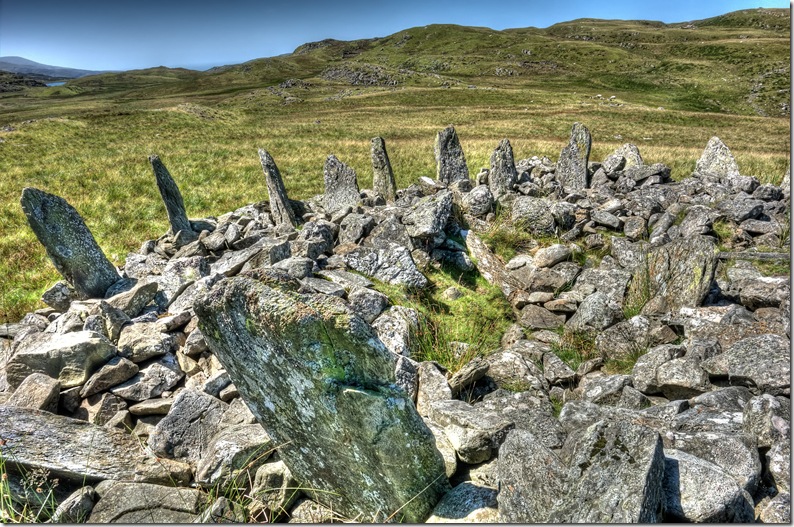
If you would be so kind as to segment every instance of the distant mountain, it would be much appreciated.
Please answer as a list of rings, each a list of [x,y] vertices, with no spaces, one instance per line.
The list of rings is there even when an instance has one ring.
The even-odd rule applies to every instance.
[[[14,56],[4,56],[0,58],[0,71],[4,71],[19,74],[30,74],[43,75],[55,78],[66,78],[70,79],[103,73],[100,71],[95,71],[61,67],[43,64],[22,57]]]

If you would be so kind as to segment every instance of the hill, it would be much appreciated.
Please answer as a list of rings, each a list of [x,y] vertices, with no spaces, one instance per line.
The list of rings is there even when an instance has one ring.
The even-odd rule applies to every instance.
[[[0,58],[0,71],[21,74],[29,74],[44,75],[55,78],[66,79],[77,78],[100,73],[99,71],[95,71],[61,67],[43,64],[22,57],[14,56],[4,56]]]

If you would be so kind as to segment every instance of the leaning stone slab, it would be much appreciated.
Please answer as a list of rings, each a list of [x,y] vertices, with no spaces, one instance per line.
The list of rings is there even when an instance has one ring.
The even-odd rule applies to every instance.
[[[92,298],[103,298],[107,289],[120,279],[119,274],[101,250],[90,231],[76,210],[63,199],[34,188],[27,187],[22,191],[21,206],[32,229],[46,250],[48,256],[58,271],[81,296]]]
[[[323,172],[324,177],[325,191],[323,205],[326,211],[330,213],[336,212],[349,206],[356,207],[360,199],[360,194],[355,171],[350,167],[338,160],[335,155],[330,155],[326,160]]]
[[[316,496],[347,517],[377,522],[392,518],[412,522],[423,522],[448,486],[442,457],[435,447],[433,437],[404,393],[395,384],[395,357],[379,341],[370,326],[357,316],[347,314],[340,299],[314,297],[310,305],[293,293],[281,291],[242,276],[221,281],[195,308],[201,330],[211,349],[225,367],[242,396],[279,449],[279,453],[296,478],[315,491]]]
[[[437,133],[434,148],[435,156],[437,164],[437,180],[447,185],[457,180],[468,179],[469,173],[464,154],[454,127],[450,126]]]
[[[130,434],[117,429],[110,429],[43,411],[16,407],[0,406],[0,428],[3,432],[3,443],[0,447],[0,454],[6,462],[23,467],[28,470],[39,469],[49,470],[51,476],[79,482],[94,482],[108,479],[166,484],[186,484],[191,480],[190,468],[184,464],[158,460],[146,454],[137,440]]]
[[[92,331],[76,331],[61,335],[52,333],[41,333],[29,336],[24,340],[11,357],[5,367],[6,371],[7,381],[12,388],[19,386],[26,377],[33,373],[42,373],[59,380],[62,389],[78,386],[86,382],[92,373],[108,361],[117,352],[115,347],[106,337]]]
[[[100,497],[88,519],[88,523],[121,523],[125,524],[148,523],[167,523],[172,524],[193,523],[207,499],[204,493],[196,489],[180,488],[142,483],[134,483],[114,481],[106,481],[96,486],[96,494]]]
[[[376,137],[371,140],[371,158],[373,169],[373,190],[383,196],[387,202],[393,202],[396,197],[396,185],[392,169],[386,149],[385,140],[380,137]]]
[[[158,188],[166,208],[170,225],[171,233],[175,235],[180,232],[189,238],[194,238],[197,236],[193,232],[185,210],[183,199],[178,187],[167,169],[157,155],[150,155],[149,160],[154,172]]]
[[[589,186],[587,165],[591,147],[591,136],[589,130],[583,125],[577,122],[572,126],[569,142],[562,150],[557,164],[556,177],[559,182],[564,188],[568,188],[576,190],[588,188]]]
[[[273,159],[267,151],[260,148],[258,152],[265,177],[268,190],[271,216],[276,225],[287,224],[293,227],[297,225],[295,215],[288,198],[281,175]]]

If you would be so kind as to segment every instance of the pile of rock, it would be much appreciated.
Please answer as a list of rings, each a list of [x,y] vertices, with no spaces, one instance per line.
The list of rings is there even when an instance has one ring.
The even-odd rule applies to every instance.
[[[790,280],[762,276],[748,260],[787,257],[764,248],[788,246],[788,177],[781,188],[741,174],[727,147],[713,137],[691,177],[675,183],[664,164],[645,165],[635,145],[624,145],[600,163],[590,162],[590,132],[577,122],[557,164],[536,157],[515,162],[509,140],[500,141],[487,168],[471,179],[458,136],[452,126],[437,134],[437,176],[397,190],[383,138],[372,139],[373,190],[360,190],[355,171],[332,155],[324,166],[325,193],[303,202],[289,199],[274,159],[260,150],[269,199],[214,218],[188,220],[178,186],[157,156],[149,158],[172,226],[164,237],[148,241],[117,270],[107,260],[76,211],[62,199],[31,188],[23,192],[22,205],[32,227],[64,279],[42,295],[47,307],[0,328],[0,451],[11,472],[12,498],[22,503],[36,498],[24,484],[26,474],[41,469],[58,478],[56,521],[145,522],[238,521],[246,519],[517,522],[786,521],[790,520]],[[479,273],[502,289],[514,309],[516,322],[502,338],[502,347],[454,372],[411,358],[419,313],[393,304],[371,280],[417,288],[429,286],[423,269],[441,265]],[[496,204],[509,211],[509,221],[540,240],[533,249],[504,263],[483,240],[483,233],[498,227]],[[562,342],[571,335],[591,340],[593,353],[574,369],[563,360]],[[209,503],[209,488],[243,488],[247,506],[224,497]],[[627,373],[609,374],[604,361],[630,364]],[[739,261],[723,271],[725,257]]]

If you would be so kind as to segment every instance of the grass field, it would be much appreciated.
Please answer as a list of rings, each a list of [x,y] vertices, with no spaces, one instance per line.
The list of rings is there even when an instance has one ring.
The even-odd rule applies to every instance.
[[[369,139],[377,135],[385,137],[399,187],[405,187],[423,175],[434,176],[433,140],[438,129],[455,124],[472,173],[488,165],[489,156],[502,137],[510,138],[517,159],[544,154],[556,161],[575,120],[583,123],[593,132],[592,160],[599,161],[624,142],[637,143],[645,161],[667,163],[677,180],[689,175],[710,136],[717,135],[734,151],[743,174],[758,176],[764,182],[779,183],[790,163],[789,98],[789,10],[753,10],[699,23],[697,29],[638,22],[577,21],[543,30],[529,29],[503,31],[449,26],[418,27],[378,40],[308,46],[291,55],[257,61],[203,73],[163,68],[82,78],[62,86],[0,94],[0,152],[0,322],[14,321],[37,306],[41,292],[59,278],[26,222],[18,202],[23,187],[32,186],[63,196],[78,210],[113,263],[122,264],[127,253],[167,230],[167,219],[146,156],[158,153],[180,186],[190,217],[217,215],[268,197],[256,151],[265,147],[277,162],[291,198],[304,198],[322,192],[322,165],[331,152],[356,169],[362,189],[371,185]],[[278,87],[285,79],[302,79],[306,84],[292,82]],[[356,85],[358,77],[375,85]]]

